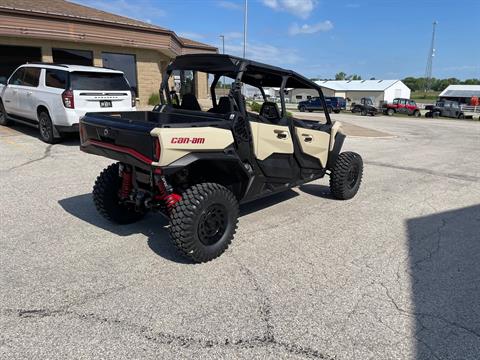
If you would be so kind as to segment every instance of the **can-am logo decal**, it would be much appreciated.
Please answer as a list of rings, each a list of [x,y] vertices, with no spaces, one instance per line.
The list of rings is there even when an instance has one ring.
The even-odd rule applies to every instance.
[[[193,137],[195,138],[183,137],[174,137],[171,139],[171,143],[174,144],[201,144],[205,143],[205,138]]]

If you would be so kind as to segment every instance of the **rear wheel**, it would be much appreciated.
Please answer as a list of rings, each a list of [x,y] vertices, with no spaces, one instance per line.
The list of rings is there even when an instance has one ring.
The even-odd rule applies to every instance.
[[[7,114],[3,105],[2,101],[0,99],[0,125],[6,126],[10,124],[10,122],[7,117]]]
[[[305,112],[306,109],[305,106],[300,106],[299,109],[300,112]]]
[[[338,199],[345,200],[353,198],[357,193],[361,183],[363,172],[363,160],[359,154],[352,152],[344,152],[339,155],[334,166],[331,170],[330,179],[330,189],[333,196]]]
[[[391,109],[391,108],[387,110],[387,115],[389,116],[393,116],[395,113],[394,109]]]
[[[54,131],[54,126],[48,113],[44,111],[42,111],[39,115],[38,120],[39,118],[39,130],[41,139],[45,142],[50,144],[54,144],[60,140],[59,138],[55,138]]]
[[[103,170],[97,178],[93,190],[93,198],[96,209],[103,217],[110,221],[120,224],[128,224],[138,221],[144,217],[145,213],[136,211],[133,204],[125,204],[120,202],[119,192],[122,182],[119,173],[119,164],[115,163]]]
[[[182,200],[176,204],[171,214],[171,220],[170,233],[176,247],[184,256],[195,262],[207,262],[219,256],[227,249],[233,238],[236,230],[238,219],[238,203],[233,193],[221,185],[214,183],[201,183],[188,188],[182,195]]]
[[[340,110],[334,110],[335,115],[336,114],[340,113]]]
[[[433,118],[438,118],[440,115],[441,114],[437,112],[433,112],[432,115]]]
[[[368,115],[367,110],[361,110],[361,115],[363,116],[367,116]]]

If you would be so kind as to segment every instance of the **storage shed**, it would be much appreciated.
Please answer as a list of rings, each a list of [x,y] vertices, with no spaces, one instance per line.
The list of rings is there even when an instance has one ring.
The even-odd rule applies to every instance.
[[[470,104],[471,99],[474,97],[480,98],[480,85],[450,85],[440,93],[439,98],[441,99],[457,101],[462,104]]]
[[[366,97],[371,98],[373,102],[377,105],[387,102],[392,102],[394,98],[405,98],[409,99],[411,91],[402,81],[398,80],[326,80],[324,81],[316,81],[317,84],[321,86],[325,96],[342,97],[352,102],[360,102],[361,98]]]

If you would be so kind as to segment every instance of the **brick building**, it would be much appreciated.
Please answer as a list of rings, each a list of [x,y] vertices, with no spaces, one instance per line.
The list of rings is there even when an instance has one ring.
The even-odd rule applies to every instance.
[[[170,61],[177,55],[202,52],[216,53],[218,48],[180,37],[173,31],[150,24],[61,0],[0,0],[0,78],[6,79],[17,66],[26,62],[34,62],[38,61],[85,65],[103,66],[123,70],[135,91],[140,105],[146,105],[151,94],[158,93],[163,71]],[[204,98],[208,95],[206,74],[197,74],[195,81],[197,97]]]

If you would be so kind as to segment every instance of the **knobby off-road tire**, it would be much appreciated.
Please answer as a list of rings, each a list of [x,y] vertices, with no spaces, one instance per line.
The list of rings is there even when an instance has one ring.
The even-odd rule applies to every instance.
[[[330,189],[333,196],[338,199],[345,200],[353,198],[357,193],[361,183],[363,172],[363,160],[359,154],[352,152],[344,152],[339,155],[334,166],[331,170],[330,179]]]
[[[0,99],[0,125],[6,126],[10,124],[10,120],[7,119],[7,114],[3,105],[2,101]]]
[[[103,170],[97,178],[93,190],[93,198],[96,209],[103,217],[110,221],[120,224],[129,224],[138,221],[144,217],[145,213],[135,211],[134,206],[120,203],[119,192],[121,185],[121,179],[119,175],[119,167],[118,163],[114,163]]]
[[[170,216],[170,234],[175,245],[182,255],[197,263],[206,262],[216,258],[226,250],[234,237],[238,220],[238,203],[233,193],[223,186],[215,183],[201,183],[188,188],[182,195],[182,200],[175,205]]]

